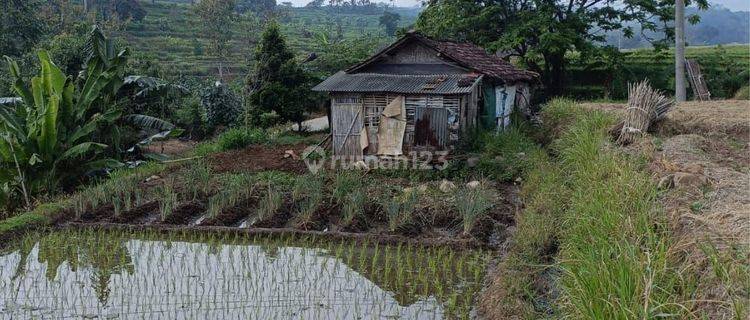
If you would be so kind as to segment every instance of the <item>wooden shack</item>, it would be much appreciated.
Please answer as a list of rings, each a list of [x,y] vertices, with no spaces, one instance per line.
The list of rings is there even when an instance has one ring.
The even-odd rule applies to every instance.
[[[408,155],[410,151],[450,151],[466,131],[478,125],[503,128],[509,124],[509,116],[514,107],[528,107],[531,84],[535,82],[538,75],[533,72],[522,70],[470,43],[436,40],[417,33],[408,33],[395,42],[364,61],[331,76],[312,89],[318,91],[329,92],[331,100],[331,123],[332,145],[334,155],[359,158],[365,155],[392,156]]]

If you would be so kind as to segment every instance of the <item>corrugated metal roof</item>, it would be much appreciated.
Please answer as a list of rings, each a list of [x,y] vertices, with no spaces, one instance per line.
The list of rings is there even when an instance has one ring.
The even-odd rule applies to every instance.
[[[458,75],[454,74],[438,75],[401,75],[366,73],[360,73],[350,74],[342,71],[333,75],[312,89],[316,91],[335,92],[384,92],[401,93],[424,94],[463,94],[470,93],[473,85],[481,79],[481,76],[475,75]]]

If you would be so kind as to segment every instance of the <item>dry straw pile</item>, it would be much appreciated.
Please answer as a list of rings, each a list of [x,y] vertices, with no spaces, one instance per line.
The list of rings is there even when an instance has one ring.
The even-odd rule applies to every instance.
[[[654,89],[649,85],[648,80],[643,80],[642,82],[628,85],[629,97],[624,119],[613,130],[614,133],[620,132],[616,142],[622,145],[626,145],[632,143],[646,132],[651,124],[662,119],[674,104],[674,100],[668,98],[659,91]]]

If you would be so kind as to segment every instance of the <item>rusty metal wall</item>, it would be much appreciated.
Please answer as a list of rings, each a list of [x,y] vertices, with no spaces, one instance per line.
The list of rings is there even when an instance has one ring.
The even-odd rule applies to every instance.
[[[420,147],[435,148],[440,151],[446,147],[448,140],[448,110],[440,107],[420,107],[415,109],[415,129],[414,142],[415,146]]]

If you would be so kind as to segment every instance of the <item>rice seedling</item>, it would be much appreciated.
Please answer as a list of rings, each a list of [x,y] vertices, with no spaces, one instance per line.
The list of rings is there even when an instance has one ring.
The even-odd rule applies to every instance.
[[[419,192],[412,190],[408,192],[405,192],[399,196],[390,198],[386,198],[382,205],[388,219],[388,227],[389,231],[393,232],[402,227],[413,222],[413,214],[417,204],[419,196]]]
[[[191,200],[195,200],[199,198],[199,196],[206,196],[210,193],[212,174],[211,169],[206,162],[199,160],[186,170],[183,176],[188,192],[192,198]]]
[[[333,200],[339,203],[344,203],[347,195],[361,188],[362,184],[362,178],[355,172],[349,171],[337,172],[333,182],[332,195]]]
[[[455,202],[456,208],[463,220],[463,231],[464,235],[468,235],[479,220],[486,215],[488,210],[492,207],[492,202],[487,190],[482,187],[478,187],[474,188],[462,188],[457,192]]]
[[[260,199],[258,209],[258,220],[260,221],[265,220],[273,216],[280,210],[283,203],[283,198],[281,193],[275,190],[273,186],[269,182],[267,185],[267,191]]]
[[[364,214],[364,206],[366,198],[364,190],[358,189],[348,194],[345,198],[344,203],[342,207],[343,217],[343,223],[347,225],[351,224],[355,218]]]
[[[295,182],[292,193],[292,199],[295,201],[296,205],[298,221],[300,224],[305,225],[311,222],[315,213],[323,202],[323,196],[324,182],[321,176],[313,174],[301,176],[295,180]]]
[[[162,222],[166,220],[172,213],[178,202],[178,196],[174,189],[174,180],[170,178],[165,180],[161,185],[157,187],[157,192],[159,204],[159,209],[160,217]]]
[[[227,209],[238,205],[242,202],[250,198],[256,188],[254,178],[249,174],[239,174],[229,176],[219,192],[210,198],[208,202],[208,217],[216,217],[218,214]]]

